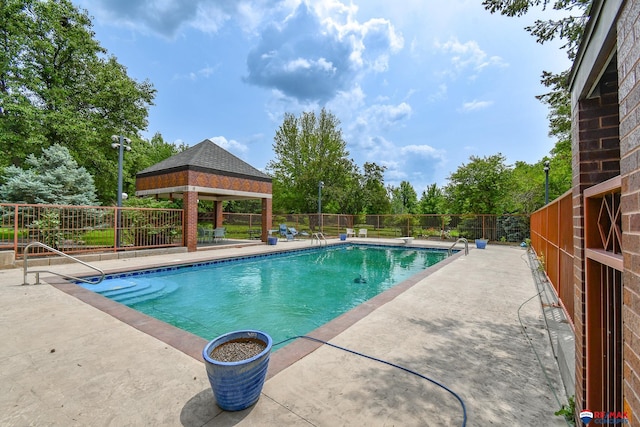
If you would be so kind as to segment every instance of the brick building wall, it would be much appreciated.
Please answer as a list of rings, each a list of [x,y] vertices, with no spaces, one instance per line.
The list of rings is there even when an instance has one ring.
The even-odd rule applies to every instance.
[[[599,83],[599,96],[580,100],[573,113],[572,146],[573,192],[574,262],[573,268],[574,276],[574,317],[576,352],[576,408],[584,408],[587,388],[586,369],[586,357],[585,278],[585,258],[583,193],[585,189],[620,174],[619,160],[620,156],[618,121],[619,113],[617,91],[617,72],[614,65],[606,71]]]
[[[625,2],[617,24],[618,67],[619,73],[621,197],[623,241],[622,246],[624,263],[623,284],[623,336],[624,340],[623,361],[623,372],[625,409],[632,415],[632,425],[640,425],[640,368],[640,54],[640,0]]]

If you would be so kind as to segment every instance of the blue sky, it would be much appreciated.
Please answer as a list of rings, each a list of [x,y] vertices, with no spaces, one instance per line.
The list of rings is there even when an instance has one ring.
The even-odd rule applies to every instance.
[[[349,154],[361,168],[366,161],[386,166],[385,184],[397,186],[403,180],[409,181],[419,194],[430,184],[446,185],[448,176],[473,155],[484,156],[502,153],[510,164],[518,160],[534,163],[549,153],[555,141],[548,137],[547,107],[534,98],[547,90],[539,83],[542,70],[560,72],[570,65],[559,43],[540,45],[523,28],[549,13],[534,11],[521,18],[510,18],[485,12],[480,0],[404,0],[398,3],[385,0],[251,0],[72,0],[93,18],[96,39],[126,67],[131,78],[151,81],[157,90],[155,105],[150,108],[147,138],[159,131],[167,141],[193,145],[209,138],[262,171],[273,155],[273,138],[286,113],[296,114],[325,107],[339,118]]]

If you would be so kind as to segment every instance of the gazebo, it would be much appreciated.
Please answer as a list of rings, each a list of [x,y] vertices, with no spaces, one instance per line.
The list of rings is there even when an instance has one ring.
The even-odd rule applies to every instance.
[[[155,196],[156,198],[183,199],[184,219],[184,241],[189,251],[197,251],[198,200],[214,200],[215,224],[219,228],[223,223],[222,202],[226,200],[262,199],[262,212],[261,223],[262,227],[261,240],[266,242],[268,233],[272,220],[272,179],[267,175],[217,145],[208,139],[188,149],[139,172],[136,176],[136,196]]]

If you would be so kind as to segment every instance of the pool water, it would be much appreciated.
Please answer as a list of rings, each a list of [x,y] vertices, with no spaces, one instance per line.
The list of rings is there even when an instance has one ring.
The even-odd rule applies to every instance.
[[[208,264],[126,275],[108,279],[97,285],[81,285],[153,317],[209,340],[228,332],[241,329],[256,329],[268,333],[275,343],[297,335],[304,335],[384,291],[447,257],[447,252],[442,250],[410,249],[376,246],[342,245],[267,256],[246,258],[229,262],[213,262]]]

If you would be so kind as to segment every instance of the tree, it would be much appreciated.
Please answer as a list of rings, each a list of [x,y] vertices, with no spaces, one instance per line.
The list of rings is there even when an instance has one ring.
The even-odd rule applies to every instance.
[[[360,196],[363,203],[363,208],[362,213],[369,214],[388,214],[391,210],[391,205],[387,191],[384,185],[384,172],[387,167],[368,162],[364,164],[364,172],[362,178],[362,192]]]
[[[414,189],[408,181],[402,181],[399,187],[390,187],[391,201],[392,209],[394,214],[412,214],[417,213],[417,194]]]
[[[110,138],[113,133],[125,134],[133,140],[147,125],[148,109],[155,95],[155,88],[147,81],[139,83],[127,76],[126,69],[104,50],[94,38],[91,21],[86,12],[78,9],[68,0],[3,0],[0,6],[0,150],[6,154],[0,161],[0,167],[11,164],[20,166],[27,156],[55,144],[67,147],[73,157],[95,177],[97,189],[102,198],[111,193],[117,178],[117,164],[111,153]]]
[[[345,192],[344,186],[353,186],[358,181],[354,179],[354,170],[357,170],[348,156],[339,121],[335,116],[323,108],[318,116],[313,112],[303,112],[298,118],[289,113],[285,114],[283,123],[276,132],[273,147],[276,158],[268,163],[267,170],[273,175],[273,209],[277,212],[311,213],[318,211],[318,183],[323,182],[322,194],[323,206],[334,206],[337,210],[341,203],[333,199]]]
[[[182,144],[178,145],[165,141],[159,131],[149,140],[138,138],[133,138],[130,143],[131,151],[127,151],[124,156],[123,169],[123,191],[131,196],[135,191],[135,177],[137,173],[170,157],[188,148],[187,144]],[[102,195],[103,201],[115,202],[117,190],[115,185],[104,191]],[[111,149],[108,157],[117,161],[118,151]],[[115,168],[113,172],[118,172]]]
[[[445,202],[445,198],[442,190],[434,183],[429,186],[426,191],[422,192],[421,198],[418,204],[418,209],[419,213],[424,214],[438,214],[443,213],[443,207]]]
[[[557,189],[560,195],[570,188],[571,182],[571,111],[569,87],[569,69],[558,73],[554,73],[546,71],[542,71],[541,82],[551,91],[535,97],[549,106],[549,134],[558,138],[556,145],[551,152],[555,164],[554,171],[558,183],[567,183],[569,186]],[[537,42],[543,44],[556,38],[566,41],[561,48],[565,50],[569,59],[573,62],[575,60],[593,0],[556,0],[553,4],[553,10],[563,10],[572,12],[557,20],[536,20],[533,25],[524,28],[536,37]],[[492,13],[498,12],[507,16],[521,16],[527,13],[530,8],[542,4],[543,8],[552,3],[550,0],[483,0],[483,6]]]
[[[501,153],[483,158],[471,156],[468,164],[463,164],[447,178],[450,182],[444,189],[446,196],[449,213],[458,214],[502,214],[509,210],[508,200],[511,188],[511,179],[510,168],[505,165],[505,158]]]
[[[42,156],[37,158],[33,155],[29,155],[24,163],[29,169],[22,169],[12,165],[6,168],[3,176],[5,183],[0,188],[0,197],[4,202],[15,203],[44,204],[79,205],[97,205],[96,191],[92,177],[85,168],[79,167],[66,148],[59,145],[55,145],[42,151]]]

